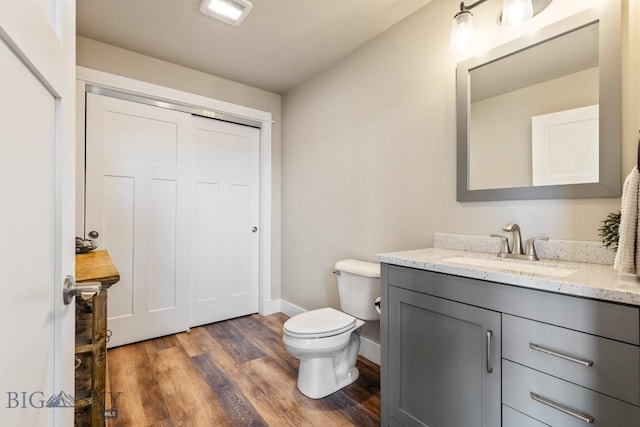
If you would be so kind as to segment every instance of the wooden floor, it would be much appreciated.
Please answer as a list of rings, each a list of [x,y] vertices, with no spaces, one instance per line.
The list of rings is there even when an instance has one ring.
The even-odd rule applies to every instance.
[[[378,365],[359,358],[360,378],[353,384],[323,399],[315,400],[305,397],[296,388],[298,360],[290,356],[283,345],[281,336],[282,326],[287,317],[279,313],[265,317],[254,315],[195,328],[187,332],[112,349],[108,353],[108,389],[112,397],[110,406],[108,396],[106,408],[117,406],[118,417],[108,422],[107,426],[204,426],[378,426],[380,417],[380,374]]]

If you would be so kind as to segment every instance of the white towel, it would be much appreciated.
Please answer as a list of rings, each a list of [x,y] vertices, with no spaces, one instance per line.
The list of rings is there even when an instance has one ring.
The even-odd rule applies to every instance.
[[[623,186],[621,205],[621,217],[619,229],[619,237],[618,248],[614,263],[614,268],[622,273],[640,274],[640,241],[639,212],[640,171],[635,166],[626,179]]]

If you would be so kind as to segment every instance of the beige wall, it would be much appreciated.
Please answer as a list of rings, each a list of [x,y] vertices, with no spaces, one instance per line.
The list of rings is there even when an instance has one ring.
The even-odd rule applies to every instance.
[[[307,310],[329,305],[338,308],[338,295],[332,269],[337,260],[350,257],[373,261],[375,253],[431,246],[434,231],[485,234],[498,231],[508,222],[521,224],[524,237],[543,235],[561,239],[598,240],[597,229],[607,213],[619,209],[619,199],[590,199],[456,203],[455,65],[464,57],[449,52],[449,31],[456,4],[448,0],[434,0],[426,6],[372,40],[328,70],[283,96],[283,270],[282,298]],[[639,126],[637,77],[640,72],[638,64],[638,0],[623,0],[626,15],[634,18],[624,26],[634,34],[632,40],[625,43],[623,174],[628,172],[635,160],[635,143]],[[503,29],[494,24],[501,2],[488,2],[475,9],[476,31],[481,35],[486,28],[494,39],[485,42],[486,46],[499,44],[531,30],[531,26],[556,20],[562,7],[582,7],[582,0],[554,1],[544,15],[515,30]]]
[[[281,231],[280,213],[281,203],[281,176],[280,172],[281,146],[281,96],[265,91],[180,66],[85,38],[77,37],[77,65],[160,85],[167,87],[249,107],[272,113],[273,124],[272,131],[272,281],[272,299],[279,299],[281,290],[281,243],[280,239]]]

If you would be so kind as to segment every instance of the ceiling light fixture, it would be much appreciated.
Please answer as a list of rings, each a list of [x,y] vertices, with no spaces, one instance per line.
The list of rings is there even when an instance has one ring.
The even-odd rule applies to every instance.
[[[236,26],[240,25],[244,20],[252,8],[252,3],[246,0],[201,0],[200,6],[199,10],[204,14],[231,25]]]
[[[464,2],[460,3],[460,11],[453,17],[450,44],[451,50],[458,52],[463,51],[472,43],[474,35],[473,15],[470,10],[488,0],[479,0],[467,6]],[[530,19],[542,11],[550,4],[552,0],[503,0],[503,5],[499,20],[502,26],[513,26],[518,25]]]

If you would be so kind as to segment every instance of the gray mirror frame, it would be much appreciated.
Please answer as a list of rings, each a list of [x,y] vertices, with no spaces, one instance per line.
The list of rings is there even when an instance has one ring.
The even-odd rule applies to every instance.
[[[523,37],[493,49],[481,57],[469,59],[458,64],[456,72],[457,145],[457,202],[486,201],[617,197],[621,195],[621,17],[621,6],[619,1],[609,1],[601,6],[595,7],[541,29],[532,37]],[[470,70],[571,31],[599,21],[599,36],[598,45],[600,70],[599,89],[600,122],[599,129],[599,183],[522,187],[495,189],[469,190],[469,154],[468,150],[470,98]]]

